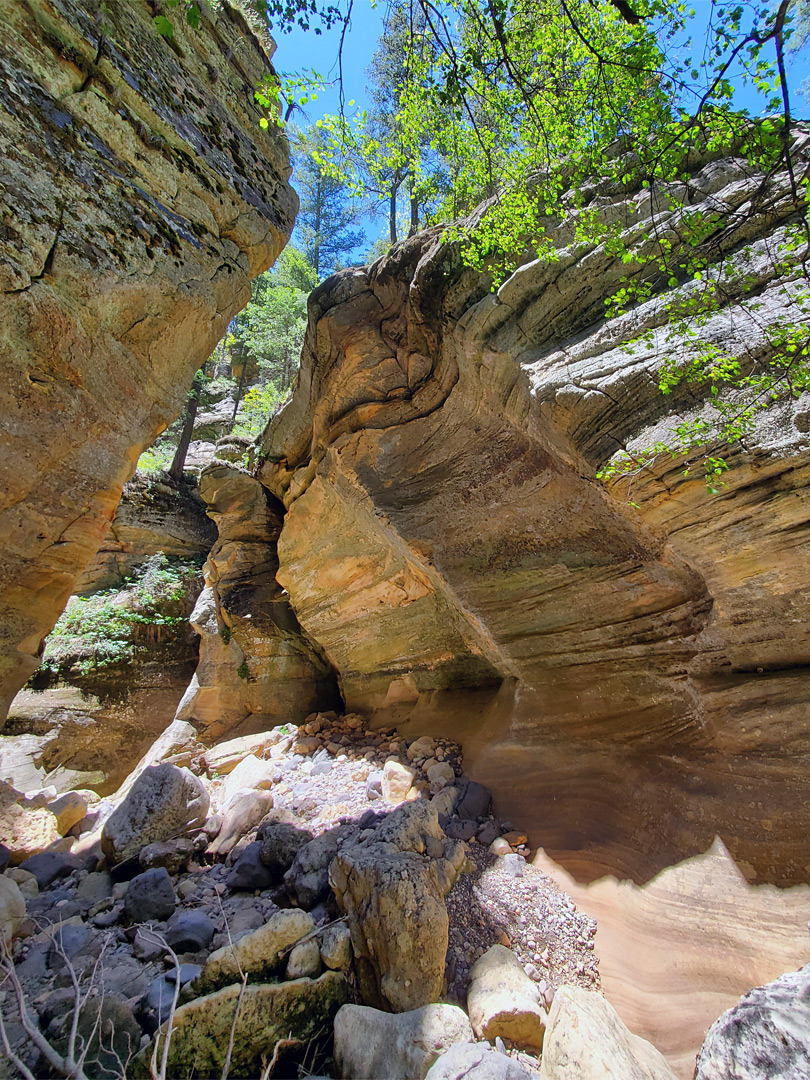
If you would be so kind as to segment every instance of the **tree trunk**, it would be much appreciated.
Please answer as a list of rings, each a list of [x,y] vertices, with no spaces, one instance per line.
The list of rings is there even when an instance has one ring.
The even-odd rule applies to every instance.
[[[410,220],[409,237],[414,236],[418,231],[419,224],[418,220],[419,214],[419,203],[417,197],[411,192],[410,199]]]
[[[182,480],[186,457],[192,437],[199,399],[199,390],[197,385],[193,386],[186,403],[183,424],[179,441],[168,475],[170,479],[179,485]]]
[[[229,434],[232,430],[235,424],[239,406],[241,402],[246,375],[247,365],[247,361],[243,352],[242,361],[242,365],[233,412],[230,423]]]
[[[397,222],[396,218],[397,210],[397,186],[392,185],[389,195],[389,222],[390,242],[393,246],[397,241]]]

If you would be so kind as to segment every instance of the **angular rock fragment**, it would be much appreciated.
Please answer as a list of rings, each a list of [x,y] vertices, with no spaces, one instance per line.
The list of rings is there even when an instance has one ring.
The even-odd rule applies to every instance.
[[[532,1080],[533,1074],[517,1061],[483,1043],[462,1042],[455,1044],[442,1054],[427,1073],[425,1080]]]
[[[155,867],[131,879],[124,900],[124,912],[130,922],[142,923],[151,921],[160,922],[167,920],[174,912],[177,900],[173,885],[165,867]]]
[[[431,858],[427,851],[432,841],[443,854],[443,839],[435,807],[425,800],[406,803],[385,817],[369,837],[344,844],[331,865],[328,877],[340,908],[348,917],[362,999],[369,1004],[399,1012],[417,1008],[436,1000],[441,993],[448,940],[448,918],[444,899],[457,875],[458,867],[443,857]]]
[[[314,919],[308,913],[295,909],[276,911],[264,925],[236,941],[217,950],[209,956],[199,980],[198,989],[203,992],[222,986],[236,979],[241,979],[243,973],[258,978],[279,970],[284,962],[283,953],[301,939],[315,929]]]
[[[260,854],[261,861],[279,881],[292,865],[299,850],[313,839],[313,834],[308,830],[283,822],[271,822],[259,828],[256,839],[261,843]]]

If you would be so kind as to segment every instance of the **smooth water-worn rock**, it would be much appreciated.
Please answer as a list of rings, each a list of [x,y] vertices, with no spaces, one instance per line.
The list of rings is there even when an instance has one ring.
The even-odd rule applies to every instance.
[[[808,1080],[810,1076],[810,964],[797,971],[788,973],[771,983],[754,989],[742,998],[738,1005],[722,1015],[711,1027],[698,1057],[694,1080]]]
[[[418,1009],[392,1014],[364,1006],[344,1005],[334,1019],[335,1055],[341,1077],[347,1080],[422,1080],[438,1057],[455,1043],[472,1040],[472,1030],[466,1015],[459,1007],[447,1004],[430,1004]]]
[[[425,1080],[531,1080],[532,1073],[517,1061],[491,1047],[485,1043],[457,1043],[442,1054],[426,1075]]]
[[[161,764],[146,769],[139,775],[123,800],[116,808],[103,826],[101,842],[104,852],[116,862],[132,858],[147,844],[171,839],[193,828],[203,825],[209,806],[208,791],[199,779],[187,770],[168,764]]]
[[[661,1054],[649,1043],[632,1034],[622,1022],[612,1007],[602,995],[573,986],[561,986],[556,991],[546,1026],[540,1075],[543,1080],[633,1080],[676,1080],[676,1075]]]
[[[539,1051],[543,1045],[546,1017],[541,994],[512,951],[500,944],[495,944],[471,966],[467,996],[467,1007],[473,1029],[477,1037],[494,1041],[497,1036],[518,1046]]]
[[[272,123],[264,131],[253,90],[271,70],[272,43],[233,5],[210,8],[194,30],[176,12],[171,42],[157,32],[148,3],[109,4],[100,19],[95,5],[81,0],[44,6],[4,0],[0,64],[5,92],[0,144],[5,199],[0,284],[2,315],[0,414],[15,421],[3,428],[0,585],[3,616],[2,711],[38,664],[40,646],[106,533],[122,491],[142,450],[179,414],[193,374],[250,297],[250,280],[272,264],[291,232],[297,201],[290,187],[287,140]]]
[[[294,979],[304,977],[317,977],[321,971],[321,958],[318,943],[314,938],[294,945],[289,955],[285,974],[288,979]]]
[[[234,848],[240,839],[260,822],[273,807],[273,797],[270,792],[261,790],[237,794],[223,809],[221,826],[215,839],[208,848],[209,854],[216,856],[225,856]]]
[[[173,914],[169,921],[165,934],[166,943],[177,953],[190,952],[199,952],[209,947],[214,936],[215,926],[210,917],[204,911],[184,909]]]
[[[352,959],[351,934],[346,924],[341,922],[329,927],[319,934],[320,954],[324,964],[327,968],[335,970],[346,970],[350,967]]]

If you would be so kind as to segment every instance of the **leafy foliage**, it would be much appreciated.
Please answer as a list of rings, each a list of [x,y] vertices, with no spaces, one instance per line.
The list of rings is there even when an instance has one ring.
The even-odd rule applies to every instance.
[[[129,663],[151,651],[143,639],[167,630],[171,635],[187,623],[186,603],[189,586],[199,578],[200,562],[170,559],[161,552],[148,559],[124,587],[100,591],[91,595],[72,597],[47,641],[41,670],[57,673],[64,667],[83,675],[114,666]]]

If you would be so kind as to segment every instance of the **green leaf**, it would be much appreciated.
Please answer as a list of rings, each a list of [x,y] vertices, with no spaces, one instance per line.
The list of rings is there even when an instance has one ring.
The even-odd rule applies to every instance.
[[[173,38],[173,26],[169,19],[162,15],[154,16],[153,22],[158,33],[162,36],[168,39]]]
[[[201,14],[200,9],[197,3],[192,3],[186,13],[186,21],[191,28],[197,30],[200,25]]]

